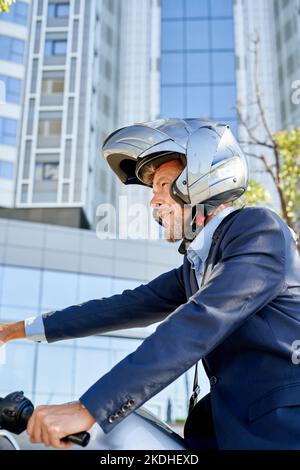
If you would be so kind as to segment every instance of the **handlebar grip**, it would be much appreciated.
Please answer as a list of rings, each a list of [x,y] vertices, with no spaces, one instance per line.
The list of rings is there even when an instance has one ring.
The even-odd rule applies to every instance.
[[[90,434],[87,432],[81,432],[67,436],[62,439],[62,441],[67,442],[71,442],[78,445],[82,447],[86,447],[88,444],[90,440]]]
[[[90,434],[87,432],[80,432],[78,433],[64,437],[62,440],[65,442],[71,442],[82,447],[86,447],[88,444],[90,440]],[[27,425],[28,422],[33,412],[33,406],[26,406],[22,411],[20,418],[20,423],[19,423],[22,431],[26,429]]]

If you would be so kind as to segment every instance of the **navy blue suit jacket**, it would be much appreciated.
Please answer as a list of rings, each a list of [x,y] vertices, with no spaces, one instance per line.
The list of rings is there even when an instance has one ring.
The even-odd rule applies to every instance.
[[[201,359],[211,383],[211,400],[214,426],[219,449],[300,449],[300,367],[292,362],[293,342],[300,339],[300,261],[291,232],[282,219],[271,210],[255,207],[246,207],[225,217],[218,228],[218,236],[210,251],[203,285],[199,289],[190,265],[185,256],[183,265],[160,276],[147,284],[111,297],[93,300],[43,315],[46,338],[50,342],[133,327],[140,327],[161,321],[155,332],[143,341],[136,351],[126,357],[95,383],[80,399],[107,434],[130,413],[163,389]]]

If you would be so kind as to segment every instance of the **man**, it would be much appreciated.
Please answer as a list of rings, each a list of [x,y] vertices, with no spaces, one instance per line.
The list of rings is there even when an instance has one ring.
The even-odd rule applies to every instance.
[[[124,328],[145,326],[162,320],[154,333],[144,340],[137,350],[125,358],[99,380],[74,404],[38,407],[29,422],[28,431],[32,442],[41,442],[59,448],[68,446],[60,440],[63,436],[89,429],[96,420],[106,434],[130,413],[163,389],[201,359],[211,383],[211,392],[195,405],[198,390],[196,375],[189,416],[185,426],[185,437],[193,449],[300,449],[300,370],[292,359],[294,341],[300,339],[300,262],[292,232],[274,211],[257,207],[235,210],[230,204],[243,193],[247,185],[247,168],[244,156],[228,126],[198,119],[181,120],[163,120],[126,127],[110,135],[103,146],[104,157],[113,170],[125,184],[137,183],[152,186],[154,195],[151,202],[156,218],[165,228],[169,241],[183,240],[180,249],[184,256],[183,265],[160,276],[147,284],[108,298],[97,299],[46,314],[29,321],[5,325],[1,329],[2,342],[26,336],[36,340],[46,339],[50,342]]]

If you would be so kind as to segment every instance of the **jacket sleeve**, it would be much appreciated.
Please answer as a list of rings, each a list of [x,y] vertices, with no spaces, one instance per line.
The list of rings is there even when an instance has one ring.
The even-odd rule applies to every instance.
[[[110,297],[90,300],[81,304],[70,306],[64,309],[45,313],[42,317],[44,326],[46,339],[49,343],[61,340],[76,338],[122,329],[144,327],[162,320],[181,304],[186,302],[186,297],[182,275],[182,266],[159,276],[147,284],[143,284],[132,290],[124,290],[122,294],[114,295]]]
[[[203,286],[184,304],[180,306],[159,325],[154,333],[145,339],[137,349],[121,361],[90,388],[80,399],[102,428],[107,433],[125,417],[167,386],[215,348],[247,320],[278,294],[284,286],[285,243],[283,233],[277,216],[272,211],[258,208],[248,208],[241,211],[240,215],[234,220],[220,243],[221,259],[215,266],[207,283]]]

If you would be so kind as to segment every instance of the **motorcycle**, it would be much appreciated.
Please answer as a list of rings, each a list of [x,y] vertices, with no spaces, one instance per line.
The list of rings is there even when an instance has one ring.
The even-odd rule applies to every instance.
[[[68,450],[145,450],[187,450],[189,448],[185,440],[178,434],[173,431],[167,424],[160,420],[147,410],[142,407],[132,413],[112,430],[106,435],[97,423],[87,432],[83,432],[65,437],[63,440],[71,442],[75,445]],[[3,398],[0,398],[0,450],[50,450],[42,444],[32,444],[29,440],[26,430],[28,421],[34,410],[34,406],[30,400],[24,396],[23,391],[18,391],[10,394]]]

